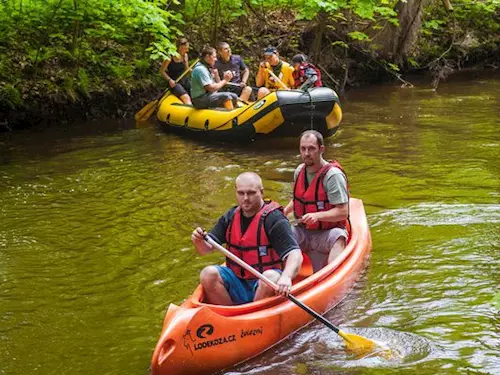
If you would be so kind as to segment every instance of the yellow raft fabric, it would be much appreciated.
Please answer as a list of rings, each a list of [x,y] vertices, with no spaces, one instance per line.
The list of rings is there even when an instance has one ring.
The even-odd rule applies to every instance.
[[[269,106],[276,106],[277,100],[277,94],[273,93],[254,103],[247,104],[242,107],[233,110],[219,109],[195,109],[194,107],[182,104],[179,99],[172,95],[165,97],[160,104],[157,117],[162,122],[174,127],[187,127],[194,130],[201,130],[218,131],[229,130],[249,120],[260,112],[264,112]],[[277,107],[253,123],[257,133],[268,134],[281,125],[284,121],[280,108]]]
[[[256,133],[265,135],[271,133],[285,122],[281,109],[278,105],[277,92],[273,92],[262,99],[253,103],[246,104],[242,107],[230,110],[220,108],[202,109],[197,109],[192,106],[183,104],[175,95],[170,94],[163,98],[160,102],[157,115],[159,121],[173,128],[187,128],[194,131],[219,131],[230,130],[242,125],[252,122]],[[338,127],[342,116],[342,111],[338,103],[336,103],[326,118],[327,128],[332,129]]]

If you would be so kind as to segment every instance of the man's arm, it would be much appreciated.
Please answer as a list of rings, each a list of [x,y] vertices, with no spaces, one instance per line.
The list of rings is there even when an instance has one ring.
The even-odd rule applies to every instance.
[[[302,253],[291,230],[290,224],[281,211],[277,210],[269,214],[264,224],[268,236],[275,250],[286,263],[283,271],[277,283],[279,289],[278,293],[287,296],[292,285],[292,281],[299,271],[303,260]]]
[[[266,64],[262,62],[259,66],[256,78],[256,85],[257,87],[261,87],[265,85],[267,71],[266,73]]]
[[[229,223],[229,219],[233,213],[235,208],[233,208],[225,213],[224,215],[219,218],[215,226],[211,230],[209,235],[217,242],[222,245],[225,241],[225,234]],[[193,232],[191,237],[193,244],[200,255],[204,255],[214,250],[213,249],[212,246],[205,241],[204,238],[207,234],[205,230],[199,227],[197,227]]]
[[[212,251],[213,250],[212,245],[208,244],[204,239],[204,238],[207,234],[207,232],[202,229],[203,228],[197,227],[192,233],[191,237],[193,244],[200,255],[204,255]]]
[[[208,92],[211,93],[219,90],[223,87],[232,79],[233,75],[231,71],[227,71],[225,72],[224,73],[224,78],[219,82],[213,82],[206,85],[204,85],[204,89]]]
[[[284,215],[287,216],[291,213],[293,212],[293,199],[291,199],[289,203],[288,203],[284,209]]]
[[[303,261],[303,257],[301,249],[295,249],[288,253],[286,260],[286,264],[281,276],[277,282],[279,288],[278,293],[285,296],[289,295],[292,284],[292,281],[299,271],[301,267]]]
[[[249,70],[246,66],[245,69],[244,69],[242,74],[241,83],[246,85],[248,81],[249,75]]]
[[[335,207],[327,211],[318,212],[314,213],[309,213],[302,216],[301,222],[306,225],[311,225],[315,224],[319,221],[330,222],[334,222],[341,221],[347,219],[349,211],[348,208],[348,203],[344,203],[335,206]]]

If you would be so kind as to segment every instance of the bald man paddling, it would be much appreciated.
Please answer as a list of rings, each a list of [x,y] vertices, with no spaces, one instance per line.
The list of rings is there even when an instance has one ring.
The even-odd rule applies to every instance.
[[[227,249],[276,283],[279,287],[279,294],[288,295],[292,284],[292,280],[298,272],[302,263],[302,253],[291,231],[290,224],[284,215],[282,208],[278,203],[271,201],[264,201],[262,179],[254,172],[244,172],[237,177],[235,183],[238,206],[233,207],[220,217],[217,223],[212,229],[209,234],[213,239],[221,244],[226,242]],[[273,289],[257,279],[250,273],[226,257],[226,266],[209,266],[204,268],[200,274],[200,278],[207,302],[222,305],[234,305],[247,303],[269,297],[275,294]],[[198,227],[192,232],[192,241],[199,254],[203,255],[213,250],[211,245],[204,241],[204,237],[207,233],[203,229]]]

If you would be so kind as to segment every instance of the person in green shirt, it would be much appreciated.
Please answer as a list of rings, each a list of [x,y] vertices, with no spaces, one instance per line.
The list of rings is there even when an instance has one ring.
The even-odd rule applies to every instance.
[[[233,78],[233,73],[229,70],[224,72],[222,80],[216,82],[214,78],[215,63],[217,60],[216,49],[207,45],[201,52],[201,60],[195,66],[191,75],[191,94],[193,106],[200,109],[219,107],[223,107],[227,109],[233,109],[237,106],[238,97],[235,93],[227,92],[217,92],[221,89]]]

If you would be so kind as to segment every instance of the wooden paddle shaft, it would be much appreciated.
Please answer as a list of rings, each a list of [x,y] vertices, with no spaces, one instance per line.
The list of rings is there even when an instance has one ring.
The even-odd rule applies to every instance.
[[[282,81],[278,76],[276,76],[272,70],[266,67],[266,69],[271,76],[279,83],[284,87],[282,88],[289,90],[289,87],[285,84]]]
[[[205,241],[220,251],[227,257],[264,282],[272,288],[273,290],[278,291],[279,288],[278,285],[262,274],[246,263],[241,259],[226,249],[215,241],[214,241],[209,235],[205,236]],[[298,300],[297,298],[290,294],[287,297],[287,298],[308,313],[331,329],[338,334],[340,334],[339,328],[334,325],[318,313]]]
[[[193,69],[194,66],[198,63],[200,59],[198,57],[188,68],[184,70],[184,72],[174,81],[177,83],[189,72]]]
[[[310,82],[311,81],[311,77],[309,77],[299,88],[298,86],[298,90],[302,90],[304,86]]]

